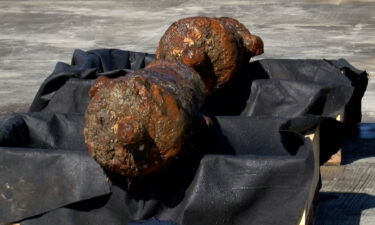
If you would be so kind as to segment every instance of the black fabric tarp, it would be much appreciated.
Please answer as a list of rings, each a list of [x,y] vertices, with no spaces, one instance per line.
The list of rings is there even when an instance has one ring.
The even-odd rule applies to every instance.
[[[266,59],[248,63],[223,89],[208,97],[202,111],[211,117],[213,124],[208,130],[196,134],[190,142],[192,151],[183,154],[164,171],[156,175],[135,179],[131,181],[103,170],[86,152],[82,132],[84,113],[89,100],[87,92],[97,76],[117,77],[126,75],[128,71],[142,68],[155,58],[152,54],[140,53],[111,49],[101,49],[86,52],[79,50],[75,51],[71,65],[58,63],[54,71],[41,86],[28,112],[10,115],[0,122],[0,224],[18,221],[23,225],[78,224],[178,224],[182,225],[233,224],[297,224],[317,187],[319,176],[319,164],[327,160],[339,147],[348,130],[360,121],[360,102],[367,85],[367,74],[352,67],[344,60],[292,60]],[[313,133],[318,125],[321,129],[320,153],[313,151],[311,142],[304,135]],[[336,116],[345,112],[345,124],[335,120]]]

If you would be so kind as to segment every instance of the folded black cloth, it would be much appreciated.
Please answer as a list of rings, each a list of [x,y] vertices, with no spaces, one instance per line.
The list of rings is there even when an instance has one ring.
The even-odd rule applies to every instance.
[[[339,148],[347,128],[360,122],[360,102],[367,84],[367,74],[352,67],[344,60],[331,61],[323,60],[289,60],[271,59],[255,61],[248,64],[221,90],[208,98],[202,110],[205,114],[210,116],[214,123],[209,129],[196,135],[191,144],[192,151],[183,154],[163,172],[155,175],[130,180],[105,171],[86,153],[82,130],[85,110],[89,100],[88,91],[97,76],[107,76],[113,78],[126,75],[131,70],[141,69],[155,58],[152,54],[132,52],[112,49],[102,49],[85,52],[78,50],[73,55],[72,64],[58,63],[54,71],[41,86],[30,108],[30,112],[8,115],[0,124],[0,223],[20,221],[22,225],[42,224],[178,224],[182,225],[217,224],[296,224],[300,221],[302,212],[311,201],[319,180],[319,165]],[[321,129],[321,157],[312,148],[312,143],[304,136],[314,132],[318,125]],[[345,112],[345,124],[335,120],[336,116]]]

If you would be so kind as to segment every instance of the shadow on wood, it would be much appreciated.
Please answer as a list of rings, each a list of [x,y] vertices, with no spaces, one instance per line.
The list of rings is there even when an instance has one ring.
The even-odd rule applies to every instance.
[[[375,208],[375,196],[367,194],[361,193],[332,192],[323,192],[319,194],[319,204],[317,208],[316,218],[315,225],[357,225],[361,224],[361,216],[365,210]]]
[[[370,162],[375,155],[375,123],[362,123],[358,125],[358,135],[355,136],[347,140],[343,147],[342,158],[342,165],[353,163],[352,162],[360,160],[363,161]]]

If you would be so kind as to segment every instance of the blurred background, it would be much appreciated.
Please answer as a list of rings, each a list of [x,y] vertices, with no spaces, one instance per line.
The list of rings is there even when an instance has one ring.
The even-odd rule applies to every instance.
[[[356,67],[369,73],[371,81],[364,100],[363,112],[365,121],[375,121],[375,98],[374,94],[375,84],[371,79],[375,75],[375,2],[371,0],[260,0],[247,1],[219,0],[193,1],[163,0],[153,1],[149,0],[75,1],[7,1],[1,0],[0,8],[0,112],[13,111],[22,111],[27,109],[43,79],[51,73],[57,61],[69,62],[74,49],[118,48],[128,50],[153,53],[161,36],[170,24],[182,17],[195,16],[227,16],[236,18],[250,29],[252,33],[261,36],[265,44],[265,53],[253,60],[261,58],[325,58],[330,59],[345,58]]]

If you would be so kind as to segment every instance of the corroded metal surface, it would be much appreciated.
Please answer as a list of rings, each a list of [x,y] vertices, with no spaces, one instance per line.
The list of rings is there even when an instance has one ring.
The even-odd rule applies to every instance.
[[[86,144],[91,155],[106,169],[125,176],[140,176],[149,174],[163,168],[181,151],[184,142],[190,134],[193,123],[199,116],[199,109],[203,102],[204,96],[203,91],[204,85],[199,76],[194,70],[181,63],[175,63],[159,61],[155,61],[142,70],[135,71],[123,77],[115,79],[109,79],[101,76],[92,87],[90,91],[91,100],[86,112],[84,133]]]
[[[215,89],[220,87],[230,79],[243,63],[249,61],[250,57],[263,53],[263,42],[259,37],[250,34],[247,28],[236,20],[225,17],[220,18],[192,17],[177,21],[169,28],[161,39],[157,51],[157,60],[149,64],[145,69],[132,72],[126,76],[115,79],[100,77],[92,87],[89,94],[91,99],[86,112],[84,133],[86,144],[91,155],[105,168],[125,176],[141,176],[150,174],[163,168],[174,158],[178,155],[182,148],[185,140],[191,135],[195,121],[202,121],[202,117],[199,112],[205,97]]]
[[[190,17],[179,20],[171,25],[164,34],[160,40],[156,53],[157,59],[174,60],[178,60],[195,69],[201,76],[209,92],[216,88],[218,88],[228,81],[240,67],[244,62],[248,62],[251,56],[259,55],[263,53],[263,42],[258,36],[252,35],[246,27],[235,19],[224,17],[219,18],[199,17]]]

